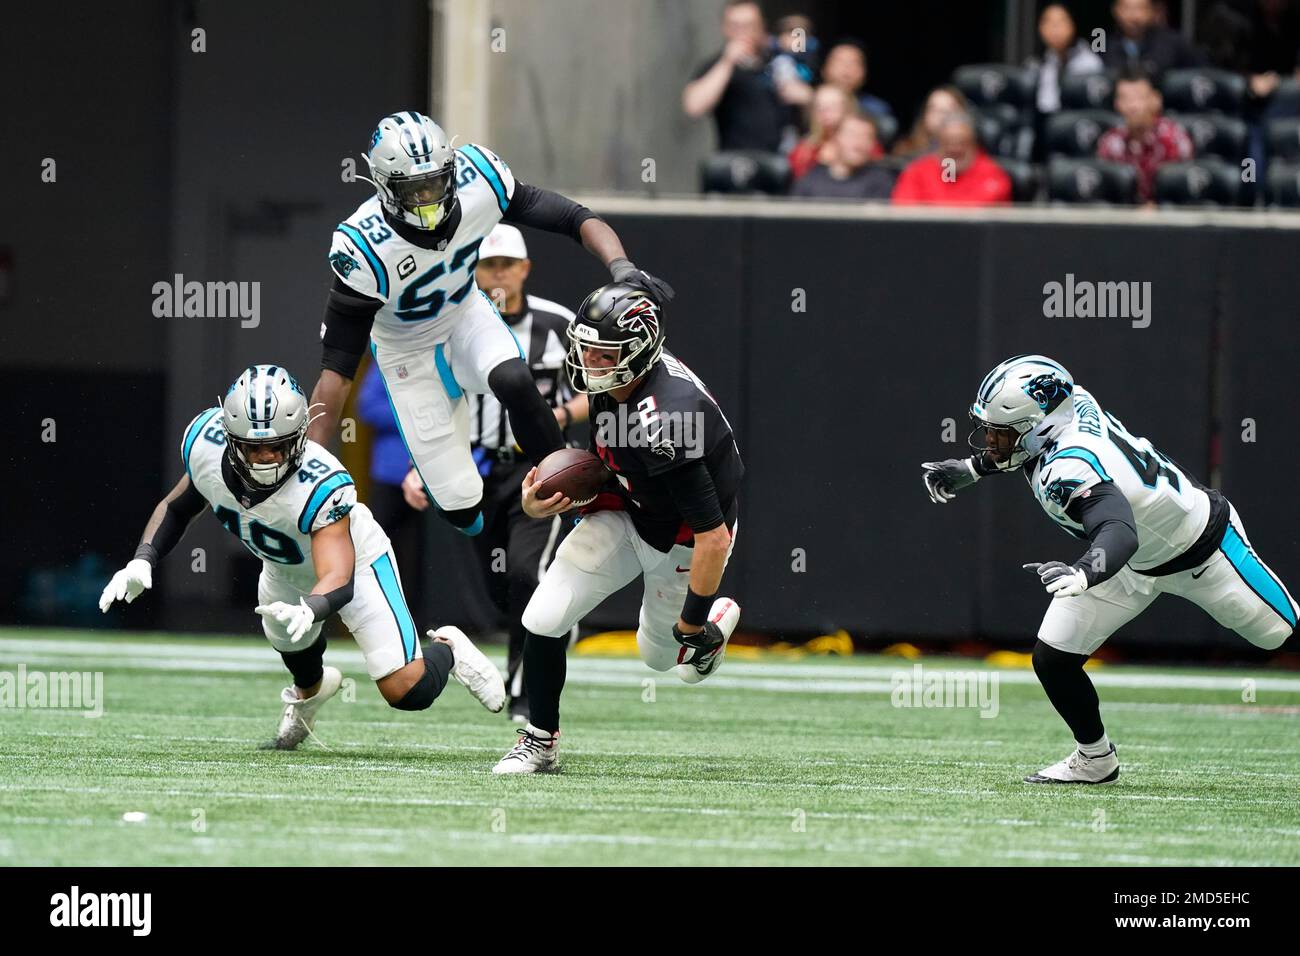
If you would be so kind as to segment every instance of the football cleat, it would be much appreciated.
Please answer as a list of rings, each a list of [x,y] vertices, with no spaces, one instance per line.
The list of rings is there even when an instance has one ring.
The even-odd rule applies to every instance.
[[[720,638],[710,648],[696,649],[694,655],[684,662],[676,665],[676,672],[680,679],[687,683],[699,683],[718,670],[726,651],[727,644],[739,621],[740,607],[731,598],[716,599],[711,608],[707,622],[715,627]],[[679,660],[689,653],[689,648],[683,645]]]
[[[1107,753],[1096,757],[1089,757],[1083,754],[1077,749],[1066,759],[1024,778],[1025,783],[1068,784],[1104,784],[1116,781],[1119,775],[1119,762],[1113,744]]]
[[[296,687],[284,688],[281,696],[285,706],[275,739],[263,745],[259,749],[294,750],[313,730],[316,716],[322,705],[338,692],[342,682],[342,673],[336,668],[325,665],[319,688],[314,696],[305,699],[299,698]]]
[[[460,629],[453,626],[445,626],[426,633],[431,638],[443,638],[451,645],[454,661],[452,674],[485,708],[494,713],[500,712],[504,708],[507,696],[504,681],[499,670],[470,640]]]
[[[528,723],[519,732],[519,739],[515,746],[493,767],[492,774],[526,774],[554,771],[557,763],[559,730],[552,734],[539,729]]]

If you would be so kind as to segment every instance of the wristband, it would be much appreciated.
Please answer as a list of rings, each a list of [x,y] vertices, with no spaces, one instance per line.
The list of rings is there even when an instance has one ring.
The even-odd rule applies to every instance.
[[[324,594],[308,594],[304,599],[307,606],[313,611],[313,622],[320,622],[329,617],[332,612],[331,602]]]
[[[688,593],[681,612],[681,618],[684,623],[691,626],[701,627],[706,623],[709,611],[716,595],[700,596],[688,587]]]
[[[146,561],[152,568],[156,568],[158,556],[156,548],[150,543],[142,542],[137,548],[132,558]]]

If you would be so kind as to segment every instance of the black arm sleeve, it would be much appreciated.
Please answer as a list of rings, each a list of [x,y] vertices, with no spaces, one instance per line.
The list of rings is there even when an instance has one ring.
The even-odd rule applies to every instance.
[[[354,575],[343,585],[332,591],[321,594],[311,594],[304,597],[305,602],[313,611],[314,621],[318,622],[324,620],[345,606],[353,599],[354,591]]]
[[[152,566],[156,566],[158,560],[170,552],[181,539],[193,519],[207,506],[207,502],[192,484],[188,484],[184,493],[175,499],[166,501],[166,509],[161,522],[149,539],[142,537],[133,557],[145,560]]]
[[[693,531],[698,533],[712,530],[725,523],[725,519],[713,480],[704,461],[698,459],[690,463],[664,473],[663,477],[667,484],[667,490],[682,518]]]
[[[1076,497],[1066,510],[1068,516],[1082,524],[1092,546],[1072,567],[1084,571],[1090,588],[1114,576],[1135,554],[1139,545],[1132,509],[1122,493],[1112,482],[1106,481],[1093,486],[1087,497]]]
[[[362,356],[365,352],[374,318],[382,304],[379,300],[368,298],[351,289],[335,276],[328,296],[323,324],[321,368],[334,371],[350,380],[354,378]]]
[[[514,193],[503,219],[507,223],[530,226],[547,231],[568,235],[576,241],[581,241],[580,229],[583,223],[590,219],[597,218],[589,209],[557,193],[516,181]]]

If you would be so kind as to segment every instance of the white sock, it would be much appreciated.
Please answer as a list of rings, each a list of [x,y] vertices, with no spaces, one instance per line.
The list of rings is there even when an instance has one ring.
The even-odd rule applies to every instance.
[[[1089,744],[1078,743],[1078,750],[1086,757],[1092,758],[1103,756],[1109,752],[1112,746],[1107,735],[1103,733],[1103,736],[1096,742]]]
[[[554,736],[551,732],[540,729],[530,723],[526,725],[526,730],[533,735],[543,740],[550,740]]]

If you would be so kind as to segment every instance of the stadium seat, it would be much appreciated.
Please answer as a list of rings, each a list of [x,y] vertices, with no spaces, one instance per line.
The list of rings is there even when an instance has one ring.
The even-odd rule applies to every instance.
[[[1010,105],[1018,110],[1030,109],[1034,106],[1037,86],[1037,77],[1034,71],[1020,67],[992,63],[961,66],[953,74],[952,81],[973,106],[980,107],[998,104]]]
[[[1189,114],[1167,113],[1168,118],[1182,125],[1192,138],[1197,156],[1213,155],[1238,164],[1246,156],[1248,141],[1248,130],[1246,122],[1238,118],[1214,113]]]
[[[1049,155],[1060,155],[1072,157],[1086,157],[1095,155],[1097,141],[1104,132],[1114,126],[1120,125],[1122,121],[1118,114],[1105,110],[1060,111],[1049,117],[1045,127],[1046,150]]]
[[[986,151],[995,156],[1028,161],[1032,153],[1034,137],[1033,127],[1022,123],[1020,111],[1008,104],[995,104],[971,109],[979,141]]]
[[[1239,74],[1220,69],[1205,68],[1172,70],[1165,73],[1161,83],[1165,109],[1176,112],[1193,113],[1217,112],[1232,115],[1239,115],[1244,107],[1247,86],[1245,78]]]
[[[1134,204],[1137,196],[1136,170],[1130,165],[1092,159],[1074,159],[1057,156],[1051,159],[1048,169],[1048,196],[1051,201],[1074,203]]]
[[[1062,78],[1060,86],[1061,108],[1067,110],[1104,109],[1113,110],[1114,79],[1104,72],[1083,75],[1068,75]]]
[[[1268,205],[1291,208],[1300,207],[1300,164],[1275,159],[1268,164],[1266,188],[1266,201]]]
[[[716,153],[705,158],[701,163],[702,191],[706,193],[755,193],[782,194],[786,192],[790,178],[789,164],[782,156],[758,151],[730,151]]]
[[[1230,206],[1239,204],[1242,193],[1241,169],[1217,157],[1208,157],[1203,159],[1165,164],[1157,169],[1154,186],[1156,201],[1161,204],[1203,206],[1207,205]]]
[[[1019,203],[1030,203],[1037,199],[1041,181],[1040,168],[1029,162],[1003,157],[995,157],[995,161],[1010,177],[1013,190],[1013,201]]]
[[[1267,127],[1267,149],[1270,159],[1280,159],[1293,160],[1300,159],[1300,118],[1287,117],[1270,120]]]
[[[1300,84],[1294,77],[1287,77],[1282,79],[1273,95],[1268,101],[1268,108],[1277,115],[1300,115]]]

